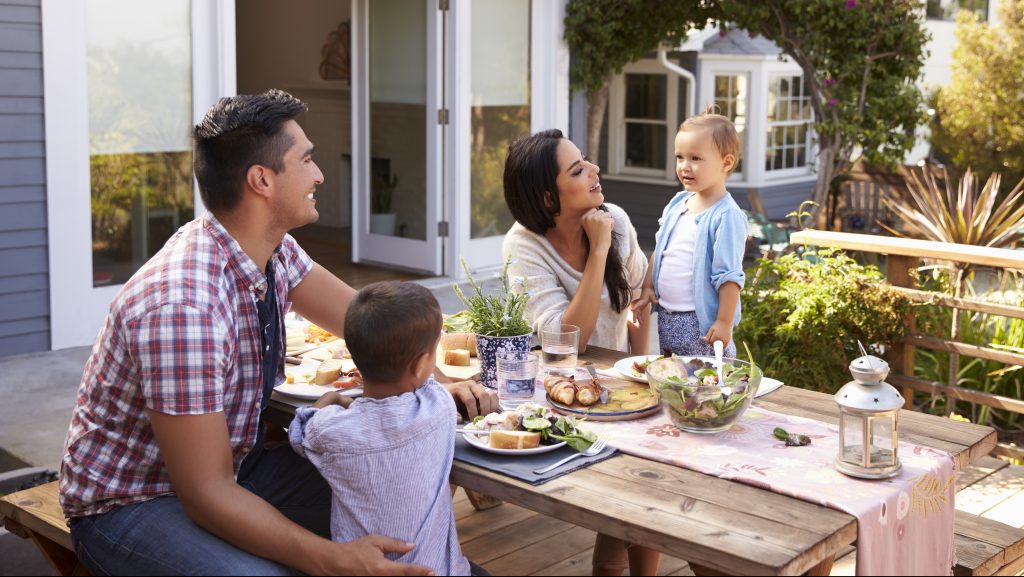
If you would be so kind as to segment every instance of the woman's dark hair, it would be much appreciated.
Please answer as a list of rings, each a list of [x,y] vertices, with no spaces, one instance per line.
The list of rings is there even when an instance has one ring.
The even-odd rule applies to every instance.
[[[558,175],[557,147],[564,137],[559,129],[550,129],[535,134],[520,137],[510,144],[504,171],[504,194],[507,206],[516,221],[532,232],[542,235],[555,226],[554,217],[560,213],[560,201],[556,179]],[[621,313],[629,304],[631,292],[619,251],[621,236],[617,231],[613,236],[606,263],[604,278],[614,310]],[[589,241],[584,231],[584,238],[587,242],[589,251]],[[549,197],[551,206],[545,204]]]
[[[307,105],[286,92],[274,88],[262,94],[252,95],[248,94],[222,98],[207,113],[203,119],[193,130],[194,158],[194,170],[202,199],[206,207],[213,212],[230,212],[240,202],[247,171],[251,166],[259,164],[280,172],[284,167],[283,156],[293,144],[293,140],[281,131],[282,125],[305,111]]]
[[[344,327],[346,343],[354,361],[364,378],[372,383],[390,383],[399,380],[413,360],[424,353],[432,354],[442,331],[442,312],[434,295],[422,285],[409,282],[385,281],[369,285],[358,292],[347,311]]]

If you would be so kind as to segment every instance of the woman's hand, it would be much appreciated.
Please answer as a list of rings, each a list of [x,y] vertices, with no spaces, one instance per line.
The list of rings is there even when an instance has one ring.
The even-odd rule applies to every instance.
[[[716,320],[711,327],[707,334],[703,339],[706,343],[711,344],[717,341],[723,341],[723,348],[728,347],[732,340],[732,327],[729,321]]]
[[[614,220],[611,214],[606,211],[596,209],[592,209],[582,218],[582,225],[589,240],[591,254],[598,253],[606,255],[610,249],[612,241],[612,233],[614,229]]]
[[[659,302],[658,301],[655,290],[649,287],[644,287],[641,292],[640,296],[633,301],[630,305],[634,318],[639,318],[645,312],[649,312],[651,307]]]

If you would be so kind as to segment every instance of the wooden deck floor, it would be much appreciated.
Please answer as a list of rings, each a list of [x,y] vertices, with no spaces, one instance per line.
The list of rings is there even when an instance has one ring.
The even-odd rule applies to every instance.
[[[506,503],[486,511],[476,511],[460,488],[454,496],[457,527],[464,554],[495,575],[544,575],[571,576],[591,574],[591,558],[595,536],[594,532]],[[987,456],[962,473],[958,480],[957,509],[1024,529],[1024,467],[1010,465],[1005,461]],[[686,561],[666,556],[662,559],[660,575],[693,575]],[[855,575],[855,551],[851,550],[837,561],[831,575]]]

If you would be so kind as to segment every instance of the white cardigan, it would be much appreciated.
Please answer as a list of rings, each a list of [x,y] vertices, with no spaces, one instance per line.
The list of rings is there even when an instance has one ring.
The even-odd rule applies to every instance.
[[[583,274],[567,263],[545,237],[532,232],[516,222],[506,235],[503,242],[503,257],[512,259],[508,269],[509,280],[515,288],[526,291],[531,295],[526,308],[527,319],[535,330],[560,324],[564,314],[579,287]],[[637,297],[647,269],[647,258],[638,244],[636,232],[627,214],[618,205],[606,204],[614,220],[614,231],[619,237],[619,251],[629,285]],[[602,303],[597,323],[588,344],[621,351],[629,352],[627,321],[629,310],[628,304],[620,314],[612,308],[607,286],[602,287]]]

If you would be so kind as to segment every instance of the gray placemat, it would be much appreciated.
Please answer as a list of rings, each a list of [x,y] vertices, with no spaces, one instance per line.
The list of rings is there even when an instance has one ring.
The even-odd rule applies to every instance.
[[[539,485],[571,472],[608,459],[618,454],[618,450],[608,446],[600,453],[591,457],[583,456],[576,458],[561,466],[541,475],[535,474],[534,470],[550,465],[577,452],[568,446],[549,452],[523,456],[503,455],[487,452],[472,446],[460,435],[456,436],[454,459],[468,463],[518,479],[533,485]]]

